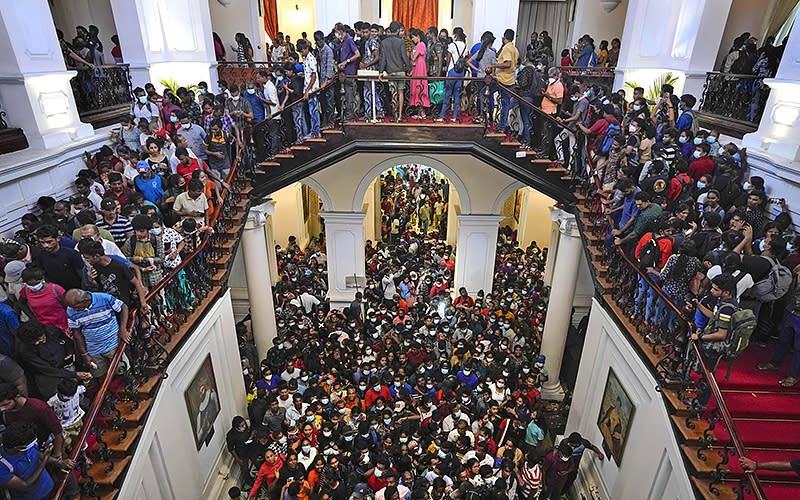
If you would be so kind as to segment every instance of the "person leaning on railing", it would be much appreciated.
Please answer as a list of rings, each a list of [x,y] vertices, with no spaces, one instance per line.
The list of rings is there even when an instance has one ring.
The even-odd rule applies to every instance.
[[[391,76],[404,77],[411,69],[411,63],[404,42],[399,38],[398,34],[402,29],[402,25],[396,21],[392,21],[387,31],[388,36],[380,43],[380,58],[378,66],[378,70],[381,75],[380,79],[385,76]],[[395,109],[395,120],[400,121],[402,114],[402,110],[405,97],[406,86],[406,81],[402,79],[394,79],[389,81],[389,90],[392,95],[396,94],[397,107]]]

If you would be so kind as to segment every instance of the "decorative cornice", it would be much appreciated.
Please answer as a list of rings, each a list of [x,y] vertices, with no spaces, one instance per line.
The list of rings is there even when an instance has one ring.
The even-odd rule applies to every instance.
[[[580,234],[576,219],[574,215],[559,208],[554,208],[551,213],[551,221],[559,223],[559,229],[562,234],[572,237],[579,237]]]

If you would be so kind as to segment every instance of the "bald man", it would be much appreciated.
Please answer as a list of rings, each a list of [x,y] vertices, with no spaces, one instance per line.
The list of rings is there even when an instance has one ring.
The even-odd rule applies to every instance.
[[[74,336],[77,353],[90,368],[93,378],[102,377],[106,372],[119,347],[120,340],[124,343],[130,342],[130,332],[128,326],[129,309],[122,301],[106,293],[94,293],[79,289],[71,289],[65,295],[65,303],[67,307],[68,324]]]

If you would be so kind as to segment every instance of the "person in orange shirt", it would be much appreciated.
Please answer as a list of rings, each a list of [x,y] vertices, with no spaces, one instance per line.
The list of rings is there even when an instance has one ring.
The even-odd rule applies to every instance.
[[[214,182],[210,180],[206,172],[202,170],[194,170],[191,174],[191,179],[197,179],[204,183],[204,193],[208,201],[208,207],[209,213],[213,213],[215,207],[222,203],[222,198]]]
[[[558,68],[553,67],[548,70],[548,85],[543,96],[541,107],[542,111],[555,119],[564,96],[564,86],[560,79],[560,73]],[[554,143],[554,139],[556,131],[556,125],[554,121],[550,119],[545,119],[542,132],[543,136],[541,143],[544,155],[552,160],[555,159],[556,149]]]

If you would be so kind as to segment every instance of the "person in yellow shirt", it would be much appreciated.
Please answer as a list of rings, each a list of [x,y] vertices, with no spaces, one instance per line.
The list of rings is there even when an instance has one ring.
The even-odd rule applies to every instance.
[[[519,53],[513,43],[515,31],[509,28],[505,30],[502,40],[502,46],[497,55],[497,63],[486,67],[496,71],[496,79],[503,87],[512,88],[515,84],[515,72],[519,58]],[[499,127],[501,131],[506,132],[508,127],[508,115],[513,103],[511,94],[507,92],[503,91],[501,86],[501,113]]]

